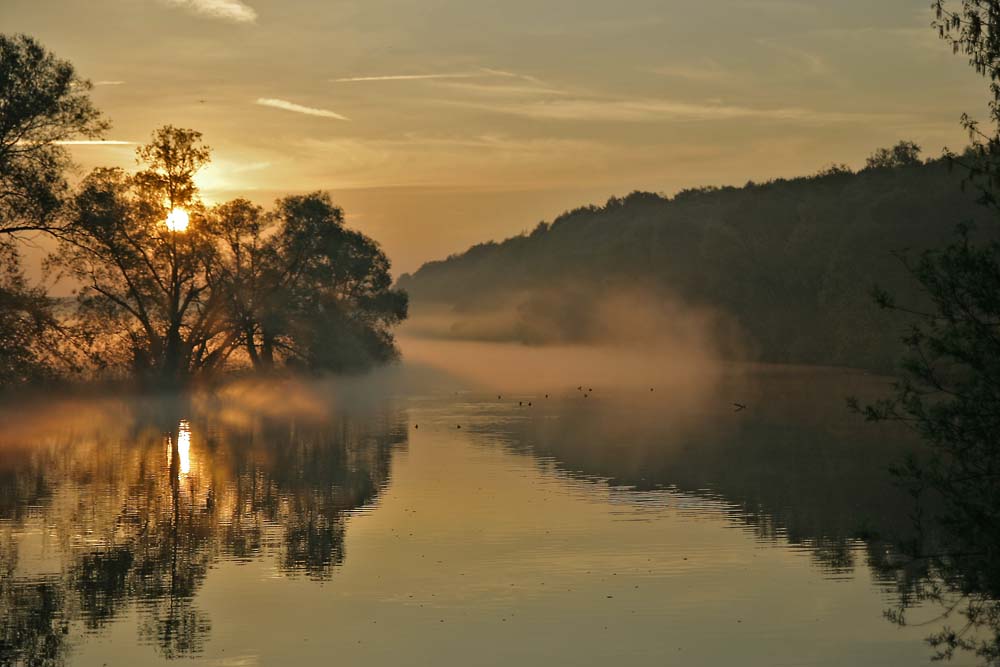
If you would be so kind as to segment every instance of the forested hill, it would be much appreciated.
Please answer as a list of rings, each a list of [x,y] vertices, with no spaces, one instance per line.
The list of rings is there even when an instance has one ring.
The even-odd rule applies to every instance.
[[[669,198],[643,191],[565,213],[549,224],[541,223],[531,233],[475,246],[464,253],[423,265],[415,274],[400,276],[399,285],[410,293],[414,318],[432,312],[445,314],[434,332],[452,337],[545,343],[594,341],[606,333],[606,315],[596,316],[597,305],[620,293],[632,295],[629,308],[678,313],[677,303],[698,312],[712,312],[717,335],[757,360],[888,368],[899,355],[899,339],[906,326],[897,315],[879,311],[870,294],[875,283],[891,291],[900,304],[920,302],[918,290],[896,252],[917,252],[953,240],[957,224],[974,220],[981,233],[993,233],[988,211],[976,203],[973,191],[963,191],[961,170],[943,159],[869,168],[857,173],[834,167],[815,176],[735,187],[688,190]]]

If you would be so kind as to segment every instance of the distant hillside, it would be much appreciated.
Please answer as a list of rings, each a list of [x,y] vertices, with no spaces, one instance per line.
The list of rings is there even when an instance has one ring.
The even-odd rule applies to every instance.
[[[462,254],[426,264],[412,275],[402,275],[398,284],[409,292],[417,328],[422,316],[437,315],[433,333],[457,338],[515,340],[533,344],[598,341],[609,333],[609,312],[623,314],[624,329],[668,325],[685,312],[711,313],[709,334],[718,336],[724,347],[763,361],[811,363],[886,368],[899,356],[899,337],[906,324],[875,307],[869,292],[876,283],[897,295],[900,303],[921,301],[914,284],[895,253],[938,246],[951,239],[957,223],[976,220],[983,231],[987,214],[961,186],[962,176],[942,159],[908,166],[867,169],[856,174],[837,168],[815,176],[735,187],[683,191],[672,198],[641,192],[565,213],[550,224],[542,223],[529,234],[475,246]],[[635,327],[630,316],[640,310],[656,314]],[[619,309],[608,311],[602,304],[627,294]]]

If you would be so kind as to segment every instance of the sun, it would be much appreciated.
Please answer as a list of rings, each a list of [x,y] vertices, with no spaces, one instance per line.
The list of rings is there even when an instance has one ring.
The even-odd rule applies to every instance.
[[[189,215],[183,208],[174,208],[168,215],[165,222],[167,229],[172,232],[182,232],[186,231],[189,225]]]

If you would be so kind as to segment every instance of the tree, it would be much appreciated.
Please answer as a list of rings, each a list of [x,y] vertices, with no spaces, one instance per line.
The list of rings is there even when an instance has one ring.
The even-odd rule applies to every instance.
[[[946,605],[945,619],[954,613],[964,618],[958,627],[947,625],[928,639],[941,658],[951,658],[960,650],[973,652],[988,665],[1000,665],[1000,243],[994,238],[977,242],[969,225],[962,225],[957,241],[907,264],[928,298],[929,308],[900,307],[891,295],[879,290],[876,297],[882,307],[907,313],[916,320],[905,340],[908,350],[894,395],[864,410],[871,420],[897,420],[911,425],[928,445],[929,453],[921,459],[913,458],[897,472],[923,508],[936,508],[920,523],[922,538],[907,549],[910,555],[934,576],[932,584],[921,589],[915,599],[904,598],[902,608],[891,616],[902,624],[907,604],[929,600]],[[994,217],[1000,212],[997,195],[1000,149],[1000,0],[962,0],[957,8],[942,0],[934,3],[940,36],[951,43],[955,52],[967,55],[973,67],[991,82],[991,127],[985,131],[967,116],[962,119],[972,138],[972,149],[954,161],[969,168],[967,182],[975,186]]]
[[[58,223],[57,213],[67,191],[64,173],[70,162],[67,150],[59,143],[76,137],[97,138],[109,127],[89,99],[91,84],[79,77],[71,64],[57,58],[30,37],[0,35],[0,235],[50,229]]]
[[[237,332],[252,364],[260,370],[273,370],[277,361],[314,370],[344,371],[361,368],[393,359],[396,354],[391,328],[407,316],[407,298],[404,292],[392,289],[389,259],[374,241],[359,232],[345,228],[343,212],[325,193],[317,192],[306,195],[289,196],[277,201],[275,211],[266,215],[248,202],[238,200],[216,208],[211,216],[223,242],[222,260],[214,275],[219,278],[218,288],[226,295],[231,327]]]
[[[24,383],[50,374],[55,354],[47,345],[55,331],[52,303],[40,290],[29,287],[20,268],[19,254],[12,240],[21,233],[56,230],[60,223],[59,212],[69,189],[63,175],[70,163],[68,152],[59,142],[80,136],[96,138],[109,126],[89,100],[90,83],[78,77],[72,65],[55,57],[30,37],[0,35],[0,387]]]
[[[213,293],[207,275],[216,255],[214,240],[203,223],[204,213],[193,179],[196,172],[208,161],[209,153],[198,132],[168,126],[155,131],[152,142],[136,152],[147,168],[131,176],[118,169],[97,169],[84,180],[72,203],[70,221],[54,263],[83,285],[79,295],[79,313],[83,326],[91,332],[101,332],[117,338],[119,354],[129,357],[133,373],[171,385],[182,384],[197,371],[215,368],[224,360],[229,342],[224,329],[220,299]],[[168,225],[168,216],[188,215],[191,223],[182,227]],[[111,349],[105,334],[101,354],[106,356]]]
[[[273,280],[275,273],[274,253],[265,238],[273,227],[273,217],[265,215],[262,208],[244,199],[237,199],[212,208],[206,220],[218,242],[219,252],[215,266],[209,277],[224,302],[228,328],[237,334],[239,345],[244,349],[251,364],[257,370],[269,369],[273,364],[266,364],[258,351],[264,327],[271,328],[267,317],[279,307],[277,291],[270,288],[269,280]]]
[[[16,261],[16,250],[11,243],[0,243],[0,387],[24,384],[49,378],[53,375],[55,362],[58,357],[53,338],[56,327],[51,301],[41,289],[29,287]]]
[[[344,226],[343,212],[324,193],[287,197],[269,214],[247,200],[234,200],[207,210],[200,201],[193,177],[210,157],[199,132],[167,126],[154,133],[152,142],[136,151],[145,168],[132,176],[118,169],[97,169],[84,180],[76,194],[55,264],[83,285],[79,295],[78,325],[89,336],[95,361],[117,360],[139,377],[178,387],[198,374],[217,371],[238,351],[257,370],[272,370],[279,365],[305,367],[312,370],[349,370],[387,361],[396,355],[391,328],[406,316],[406,294],[392,289],[389,260],[373,240]],[[188,223],[175,225],[176,216]]]
[[[893,147],[877,149],[866,161],[866,169],[884,169],[915,166],[922,164],[920,159],[921,147],[915,143],[907,141],[902,141]]]

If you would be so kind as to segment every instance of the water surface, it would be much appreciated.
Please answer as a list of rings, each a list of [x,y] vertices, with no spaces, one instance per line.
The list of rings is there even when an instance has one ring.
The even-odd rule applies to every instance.
[[[899,629],[881,618],[895,601],[895,584],[867,564],[882,544],[862,537],[906,529],[908,500],[893,489],[886,468],[913,447],[897,432],[864,424],[845,410],[843,396],[882,392],[885,380],[847,372],[761,369],[717,382],[693,400],[679,386],[554,386],[507,394],[452,378],[429,378],[404,369],[362,382],[242,383],[209,395],[180,398],[53,400],[44,405],[8,407],[0,416],[0,664],[144,665],[172,661],[216,665],[357,664],[377,665],[916,665],[929,663],[923,628]],[[747,403],[748,410],[734,413],[733,399]]]

